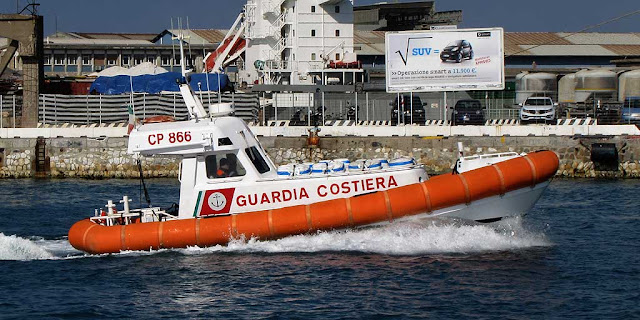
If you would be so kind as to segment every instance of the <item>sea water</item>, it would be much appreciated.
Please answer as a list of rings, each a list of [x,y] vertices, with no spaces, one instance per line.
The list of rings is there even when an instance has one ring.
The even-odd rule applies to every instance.
[[[134,252],[105,255],[88,255],[71,248],[65,234],[74,222],[91,215],[109,200],[120,200],[123,193],[143,204],[139,182],[131,180],[1,180],[0,187],[0,319],[52,318],[212,318],[323,319],[498,318],[608,318],[627,319],[640,317],[640,210],[638,205],[640,181],[555,180],[529,215],[489,224],[476,224],[453,219],[412,220],[380,227],[299,235],[272,241],[237,239],[225,246]],[[153,205],[167,206],[177,201],[178,181],[157,179],[147,181]]]

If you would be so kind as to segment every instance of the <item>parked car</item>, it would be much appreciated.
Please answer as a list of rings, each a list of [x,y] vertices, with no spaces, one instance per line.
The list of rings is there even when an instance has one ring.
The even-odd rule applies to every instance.
[[[530,122],[536,122],[540,121],[543,122],[552,121],[556,119],[556,108],[558,104],[553,102],[553,100],[549,97],[531,97],[526,99],[524,103],[520,104],[521,106],[519,116],[521,123]]]
[[[640,124],[640,97],[634,97],[630,98],[626,98],[622,107],[621,114],[622,123],[629,123]]]
[[[412,100],[411,95],[400,95],[400,104],[401,108],[398,107],[398,97],[395,98],[393,102],[389,103],[392,107],[391,112],[391,125],[397,125],[400,119],[400,123],[409,124],[411,123],[416,124],[424,124],[426,121],[426,116],[424,106],[419,96],[414,95]],[[399,120],[398,113],[401,109],[401,115]],[[413,117],[411,111],[413,109]]]
[[[455,105],[453,109],[452,121],[452,125],[484,125],[485,119],[484,110],[479,100],[458,100]]]
[[[451,60],[455,60],[455,62],[460,63],[464,59],[473,59],[474,54],[473,49],[470,43],[466,40],[457,40],[450,43],[441,51],[440,55],[440,59],[444,62]]]

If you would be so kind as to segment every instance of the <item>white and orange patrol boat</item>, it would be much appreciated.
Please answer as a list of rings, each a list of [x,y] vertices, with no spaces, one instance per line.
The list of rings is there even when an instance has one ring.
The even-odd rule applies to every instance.
[[[179,205],[171,211],[156,207],[130,209],[127,196],[122,199],[124,210],[118,210],[112,201],[108,202],[106,211],[97,210],[94,217],[77,222],[69,230],[69,241],[75,248],[90,253],[113,253],[128,250],[143,250],[224,244],[237,237],[271,239],[321,230],[349,228],[386,223],[408,218],[445,216],[485,222],[526,213],[540,197],[558,168],[558,159],[554,152],[545,151],[522,155],[507,153],[459,158],[453,173],[429,178],[423,167],[408,157],[389,161],[383,159],[350,161],[345,159],[276,167],[244,121],[231,115],[234,107],[230,104],[210,105],[208,113],[188,85],[188,73],[182,67],[184,78],[180,88],[191,117],[188,121],[150,123],[135,126],[130,133],[128,152],[135,155],[174,155],[182,158],[179,172],[180,188]]]

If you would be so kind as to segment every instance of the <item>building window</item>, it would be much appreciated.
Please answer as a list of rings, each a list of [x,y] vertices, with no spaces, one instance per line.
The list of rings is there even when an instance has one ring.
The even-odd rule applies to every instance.
[[[338,37],[340,36],[340,30],[335,30],[335,36]]]
[[[336,61],[340,61],[340,53],[336,53]]]
[[[316,7],[315,6],[311,6],[311,12],[314,13],[316,12]]]
[[[311,37],[315,37],[316,35],[316,30],[311,30]]]
[[[92,63],[92,56],[88,54],[84,54],[83,56],[82,54],[82,64],[85,65],[91,65]]]
[[[54,54],[54,65],[64,65],[65,57],[65,55],[63,54]]]
[[[107,55],[107,65],[109,66],[113,66],[117,64],[117,55]]]
[[[122,55],[121,57],[122,65],[125,66],[129,66],[131,61],[129,60],[131,60],[129,55]]]
[[[311,56],[311,60],[314,61],[316,60],[316,53],[312,53]]]
[[[340,13],[340,6],[335,6],[335,13]]]
[[[51,65],[51,55],[47,54],[45,55],[44,56],[43,62],[44,60],[44,65]]]
[[[152,63],[154,63],[155,65],[156,61],[156,57],[154,56],[147,56],[146,61]]]
[[[134,64],[137,65],[138,65],[144,62],[144,56],[142,55],[135,55],[134,58]]]
[[[161,65],[164,66],[171,66],[171,57],[167,55],[163,55],[162,57],[161,55]]]
[[[77,65],[77,55],[68,55],[67,58],[67,64],[70,65]]]

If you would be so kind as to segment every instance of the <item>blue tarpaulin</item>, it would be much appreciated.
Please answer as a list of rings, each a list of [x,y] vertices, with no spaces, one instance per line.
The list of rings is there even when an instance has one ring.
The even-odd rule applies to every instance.
[[[106,77],[98,77],[93,83],[90,88],[90,92],[108,95],[130,93],[133,86],[133,92],[156,94],[162,91],[179,91],[178,82],[182,77],[181,73],[173,72],[161,73],[163,74],[132,76],[125,75]],[[214,74],[195,73],[190,75],[190,84],[193,91],[219,91],[218,83],[221,88],[225,88],[229,80],[227,74]],[[207,84],[207,75],[208,77],[208,87]]]

